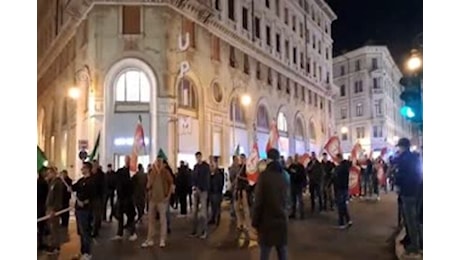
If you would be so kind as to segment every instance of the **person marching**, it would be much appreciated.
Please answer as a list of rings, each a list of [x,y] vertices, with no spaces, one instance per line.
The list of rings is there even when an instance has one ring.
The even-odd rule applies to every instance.
[[[91,235],[91,225],[92,213],[91,202],[95,199],[96,195],[96,184],[94,183],[94,179],[89,176],[91,176],[92,164],[89,162],[84,162],[81,170],[83,177],[79,179],[76,183],[72,185],[72,190],[76,193],[75,212],[77,225],[77,229],[80,239],[80,252],[81,256],[76,259],[87,260],[91,259],[91,244],[92,240]]]
[[[159,154],[155,163],[152,167],[148,174],[147,186],[149,207],[148,216],[148,233],[146,241],[140,246],[143,248],[152,247],[154,244],[156,213],[158,210],[160,222],[160,242],[159,246],[163,248],[166,246],[167,230],[166,208],[169,207],[169,201],[172,191],[173,181],[167,169],[164,160]]]

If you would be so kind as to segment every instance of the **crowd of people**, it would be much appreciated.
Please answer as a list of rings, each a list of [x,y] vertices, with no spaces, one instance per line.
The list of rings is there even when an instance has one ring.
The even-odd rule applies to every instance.
[[[59,175],[56,167],[44,168],[38,174],[38,217],[48,216],[46,220],[38,222],[38,248],[52,254],[59,253],[59,225],[67,229],[69,223],[69,212],[57,215],[60,210],[70,208],[71,194],[75,194],[75,215],[81,244],[79,259],[91,259],[91,245],[94,238],[98,237],[102,221],[110,222],[115,218],[118,222],[118,228],[113,240],[122,240],[126,229],[130,241],[137,241],[136,225],[144,220],[143,216],[147,213],[148,233],[140,247],[149,248],[156,244],[154,240],[156,221],[160,222],[160,236],[159,247],[166,247],[167,236],[171,231],[171,208],[179,208],[179,217],[186,216],[190,207],[192,211],[192,237],[208,238],[208,225],[219,225],[224,192],[225,174],[212,156],[207,163],[200,152],[195,153],[196,163],[192,170],[182,160],[176,172],[172,170],[165,155],[161,152],[154,163],[147,166],[147,172],[140,164],[136,173],[131,176],[130,169],[130,158],[125,156],[125,165],[115,172],[109,163],[105,172],[97,161],[83,163],[81,170],[82,177],[74,183],[63,169]],[[311,212],[331,211],[337,208],[339,229],[347,229],[353,225],[347,204],[350,199],[349,182],[350,169],[355,162],[344,159],[341,153],[334,155],[334,161],[330,160],[328,154],[323,153],[320,160],[313,151],[308,164],[304,165],[298,155],[284,159],[276,149],[270,149],[267,153],[267,159],[261,160],[258,165],[259,175],[257,184],[248,183],[245,154],[235,155],[228,170],[229,176],[228,192],[230,199],[230,212],[236,223],[237,230],[248,234],[249,238],[258,242],[261,260],[269,260],[270,248],[275,247],[280,260],[287,259],[287,232],[289,219],[305,218],[304,194],[310,193]],[[416,158],[408,149],[406,139],[400,139],[401,152],[387,163],[381,157],[374,160],[367,158],[358,164],[361,168],[361,196],[379,198],[379,191],[382,185],[387,190],[386,184],[380,182],[376,169],[382,166],[391,186],[396,185],[399,193],[402,211],[408,235],[404,242],[407,246],[408,254],[417,254],[420,249],[420,238],[416,210],[421,184],[421,178],[417,178],[419,170],[415,168]],[[44,237],[49,237],[46,244]]]

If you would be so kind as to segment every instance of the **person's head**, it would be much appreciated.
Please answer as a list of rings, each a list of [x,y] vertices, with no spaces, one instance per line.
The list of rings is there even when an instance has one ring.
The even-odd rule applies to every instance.
[[[240,160],[241,164],[245,164],[246,162],[246,156],[243,152],[241,155],[240,153]]]
[[[342,162],[343,160],[343,155],[341,153],[337,153],[336,157],[337,157],[338,162]]]
[[[65,168],[64,170],[62,170],[60,174],[61,174],[62,177],[68,177],[68,172]]]
[[[300,154],[296,154],[295,153],[294,158],[295,163],[299,163],[300,156],[298,155]]]
[[[197,163],[200,164],[202,161],[202,153],[199,151],[195,153],[195,158]]]
[[[182,159],[180,162],[180,167],[184,167],[185,165],[185,163]]]
[[[140,170],[140,172],[144,170],[143,167],[143,165],[142,164],[138,164],[138,168],[137,166],[138,170],[139,172]]]
[[[289,167],[293,162],[293,160],[291,156],[288,156],[287,162],[286,162]]]
[[[38,172],[38,176],[41,178],[45,178],[46,179],[48,168],[46,167],[42,167]]]
[[[311,152],[311,157],[312,159],[316,159],[316,154],[313,150],[313,152]]]
[[[323,153],[322,155],[322,159],[323,161],[327,161],[328,160],[328,156],[327,153]]]
[[[47,179],[50,180],[51,180],[57,177],[58,176],[58,172],[56,167],[49,167],[47,171]]]
[[[271,148],[267,153],[267,158],[271,161],[280,161],[280,154],[278,150],[274,148]]]
[[[107,167],[107,171],[112,171],[112,164],[108,164]]]
[[[88,177],[91,173],[91,171],[93,167],[93,165],[89,162],[84,162],[82,167],[81,170],[82,174],[84,177]]]
[[[157,156],[156,162],[155,163],[157,167],[163,168],[165,165],[164,160],[161,156]]]
[[[126,156],[124,160],[125,161],[125,165],[124,166],[128,168],[129,168],[131,159],[130,156]]]
[[[401,152],[408,151],[410,148],[411,144],[409,139],[407,138],[400,138],[396,146],[398,147],[398,148]]]
[[[232,162],[234,165],[239,163],[239,157],[237,155],[233,155],[232,158]]]

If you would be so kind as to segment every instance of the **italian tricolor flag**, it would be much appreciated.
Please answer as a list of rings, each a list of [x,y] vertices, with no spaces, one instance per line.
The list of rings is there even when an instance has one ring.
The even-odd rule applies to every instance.
[[[92,161],[97,158],[99,157],[99,153],[100,139],[100,134],[101,136],[100,132],[99,132],[93,149],[89,156],[88,155],[88,160],[91,161]]]
[[[137,170],[138,155],[143,151],[145,154],[146,150],[146,147],[144,139],[144,132],[142,124],[142,119],[140,115],[139,115],[137,124],[134,135],[133,147],[131,155],[130,166],[130,171],[132,172],[136,172]]]

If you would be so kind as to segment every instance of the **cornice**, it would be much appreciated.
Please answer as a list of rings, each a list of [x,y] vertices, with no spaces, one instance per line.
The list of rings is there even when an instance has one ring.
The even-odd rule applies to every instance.
[[[299,83],[306,83],[313,88],[315,92],[326,94],[327,90],[309,79],[298,71],[291,68],[270,55],[260,48],[256,46],[254,42],[248,40],[241,37],[239,33],[231,30],[221,22],[212,7],[208,5],[209,1],[203,0],[145,0],[141,1],[137,0],[70,0],[66,8],[71,17],[63,26],[60,34],[51,44],[45,53],[38,62],[38,78],[40,79],[54,61],[77,30],[78,26],[81,22],[93,8],[96,5],[142,4],[143,5],[165,6],[170,8],[191,20],[229,44],[234,46],[249,55],[256,58],[262,63],[270,66],[274,70],[292,79]]]

